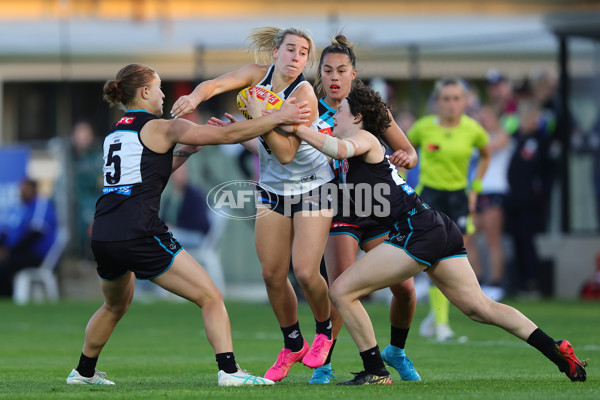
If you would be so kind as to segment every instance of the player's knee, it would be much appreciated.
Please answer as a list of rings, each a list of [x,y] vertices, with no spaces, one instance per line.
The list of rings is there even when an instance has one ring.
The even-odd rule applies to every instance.
[[[218,288],[215,287],[211,290],[207,290],[194,296],[188,299],[197,305],[202,308],[208,305],[215,304],[220,304],[224,303],[224,299],[222,294]]]
[[[123,317],[128,310],[131,303],[130,300],[129,302],[115,303],[105,303],[104,306],[107,311],[112,314],[115,318],[119,319]]]
[[[280,268],[262,267],[262,276],[264,281],[266,285],[280,285],[284,283],[287,278],[287,270],[283,271],[280,271]]]
[[[340,284],[336,281],[330,286],[329,291],[329,297],[331,302],[335,308],[339,309],[344,302],[344,300],[347,294],[342,284]]]
[[[296,279],[298,283],[301,287],[309,287],[315,280],[315,276],[316,278],[321,277],[319,276],[317,271],[316,275],[313,273],[309,273],[307,269],[305,267],[304,269],[298,268],[299,269],[294,269],[294,274]]]
[[[414,285],[414,280],[410,279],[397,285],[391,286],[390,289],[398,301],[406,303],[410,302],[416,299],[416,295]]]
[[[489,318],[490,313],[489,312],[489,308],[487,302],[480,303],[476,302],[473,302],[462,309],[463,313],[473,320],[477,322],[484,323],[488,323],[490,319]]]

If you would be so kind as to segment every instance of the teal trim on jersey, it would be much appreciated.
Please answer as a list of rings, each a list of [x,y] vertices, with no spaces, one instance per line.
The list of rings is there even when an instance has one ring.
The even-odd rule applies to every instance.
[[[345,235],[352,236],[356,241],[360,243],[360,241],[356,235],[350,233],[344,232],[337,232],[331,233],[330,231],[329,235],[331,236],[336,235]]]
[[[444,260],[458,257],[467,257],[467,254],[458,254],[460,255],[455,255],[442,258],[436,261],[436,263]]]
[[[131,110],[126,110],[126,113],[135,112],[145,112],[151,114],[149,111],[141,109],[129,109]]]
[[[172,259],[170,263],[163,271],[156,275],[143,280],[149,280],[154,279],[159,276],[163,274],[169,270],[173,264],[174,260],[176,256],[183,248],[181,248],[176,252],[174,253],[170,252],[172,255]]]
[[[409,256],[419,262],[424,264],[428,266],[432,266],[431,265],[430,263],[415,256],[410,253],[405,247],[392,243],[391,240],[400,235],[400,232],[396,235],[386,240],[385,242],[390,244],[405,251]],[[407,246],[409,241],[409,240],[414,230],[410,221],[410,217],[407,220],[409,227],[411,231],[408,235],[406,240],[405,242]]]
[[[389,234],[390,231],[388,229],[388,231],[378,235],[365,239],[359,243],[361,243],[361,244],[378,238]]]
[[[156,239],[160,246],[164,248],[165,250],[166,251],[172,255],[173,255],[173,252],[168,249],[167,248],[167,247],[163,245],[159,238],[156,236],[152,236]]]
[[[324,101],[324,97],[319,100],[319,103],[326,109],[325,113],[319,115],[319,119],[328,125],[333,129],[334,125],[333,115],[337,113],[337,110],[336,110],[331,107]]]
[[[410,221],[410,218],[408,218],[407,221],[409,225],[409,227],[411,231],[408,235],[406,239],[406,244],[408,244],[408,242],[414,230]],[[398,234],[393,236],[387,240],[391,240],[397,237],[402,233],[400,231]]]
[[[338,111],[335,109],[334,109],[325,102],[325,96],[318,100],[323,104],[324,108],[325,107],[331,112],[334,114]]]
[[[397,248],[401,249],[408,255],[415,260],[430,267],[431,265],[430,263],[424,260],[419,259],[419,258],[411,254],[406,248],[396,244],[389,242],[389,239],[385,241],[385,242]]]

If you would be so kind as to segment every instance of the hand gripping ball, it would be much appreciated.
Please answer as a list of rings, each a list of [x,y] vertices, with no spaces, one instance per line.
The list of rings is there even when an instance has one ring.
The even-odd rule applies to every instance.
[[[238,108],[244,108],[245,104],[243,103],[242,98],[246,100],[246,89],[252,94],[255,89],[256,91],[256,96],[258,100],[264,101],[267,95],[267,94],[271,94],[267,106],[267,110],[277,109],[281,108],[283,101],[278,95],[268,90],[261,87],[253,86],[242,89],[238,94],[237,99],[237,104]],[[253,119],[245,110],[239,110],[246,119]]]

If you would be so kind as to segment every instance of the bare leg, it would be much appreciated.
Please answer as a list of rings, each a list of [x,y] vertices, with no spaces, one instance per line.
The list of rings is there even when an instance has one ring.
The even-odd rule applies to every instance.
[[[132,272],[127,272],[125,275],[114,281],[109,281],[101,280],[102,290],[105,298],[105,302],[90,319],[85,330],[85,340],[83,348],[83,354],[90,358],[94,358],[98,357],[113,331],[116,325],[127,311],[131,303],[133,297],[135,281]]]
[[[414,278],[411,277],[402,282],[389,287],[393,295],[391,300],[390,309],[390,322],[393,327],[404,329],[409,329],[412,323],[416,309],[417,301],[414,285]],[[363,248],[366,252],[368,252],[383,242],[388,236],[384,236],[371,240],[364,243]]]
[[[377,344],[370,319],[359,299],[379,289],[402,282],[424,269],[425,265],[418,263],[402,250],[384,242],[369,252],[355,263],[335,281],[330,289],[330,298],[342,317],[347,329],[357,345],[359,351],[364,351],[373,347]]]
[[[479,232],[482,232],[483,226],[481,213],[476,213],[473,217],[475,228],[476,226],[476,234],[466,235],[463,236],[464,244],[468,254],[468,258],[471,265],[476,275],[479,279],[483,279],[485,275],[481,267],[481,258],[479,250],[477,244],[477,236]]]
[[[319,272],[320,262],[323,255],[331,222],[331,218],[326,211],[303,211],[295,214],[293,219],[294,229],[294,234],[292,250],[292,262],[296,278],[304,293],[306,299],[317,321],[324,321],[330,318],[330,314],[327,283]]]
[[[325,252],[325,260],[328,278],[330,285],[351,265],[356,261],[356,256],[359,248],[357,240],[353,236],[345,235],[330,235],[327,241]],[[336,340],[343,324],[341,316],[335,307],[331,305],[332,338]]]
[[[483,232],[485,236],[487,244],[489,248],[491,265],[491,276],[490,278],[491,284],[497,284],[501,283],[504,276],[504,253],[502,245],[502,238],[504,227],[504,219],[502,207],[494,206],[484,212],[482,216],[483,220]]]
[[[475,275],[466,257],[454,257],[442,261],[426,270],[431,279],[440,289],[448,299],[466,315],[477,322],[496,325],[525,341],[537,327],[534,323],[517,310],[507,305],[495,302],[484,295],[480,288]]]
[[[228,314],[224,304],[222,294],[202,267],[185,250],[181,250],[176,256],[171,268],[161,275],[153,279],[154,283],[171,292],[195,303],[201,308],[207,338],[216,354],[233,351],[230,322]]]
[[[262,273],[270,303],[280,326],[285,327],[293,325],[298,321],[297,312],[297,298],[288,276],[293,235],[292,226],[292,219],[274,212],[270,212],[256,219],[255,241],[258,257],[262,266]]]

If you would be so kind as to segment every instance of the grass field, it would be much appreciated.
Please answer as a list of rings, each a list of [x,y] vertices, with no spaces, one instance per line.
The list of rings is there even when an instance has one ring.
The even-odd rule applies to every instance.
[[[57,305],[34,305],[19,307],[5,301],[0,303],[0,398],[57,399],[180,399],[363,399],[376,396],[378,400],[391,399],[577,399],[600,399],[600,374],[596,365],[600,357],[600,303],[565,302],[561,301],[510,302],[556,339],[569,338],[580,358],[590,358],[587,382],[574,384],[537,351],[498,328],[476,324],[455,310],[451,309],[451,321],[455,334],[469,338],[465,343],[436,344],[418,336],[418,325],[427,312],[427,305],[418,305],[413,331],[409,335],[407,350],[422,378],[423,382],[402,382],[395,370],[390,370],[395,381],[393,386],[353,387],[307,385],[312,370],[296,364],[286,379],[272,387],[218,388],[216,381],[216,365],[213,354],[204,334],[200,311],[189,303],[134,303],[119,325],[101,355],[98,365],[117,385],[110,387],[69,386],[63,381],[79,359],[86,322],[101,302],[62,302]],[[232,325],[236,358],[244,369],[261,375],[270,367],[282,345],[281,334],[268,304],[227,303]],[[360,371],[362,366],[357,349],[344,329],[335,350],[333,366],[336,370],[336,381],[351,379],[350,371]],[[382,350],[389,340],[388,310],[385,304],[367,303]],[[310,341],[314,332],[314,323],[307,305],[301,304],[300,321],[305,336]]]

